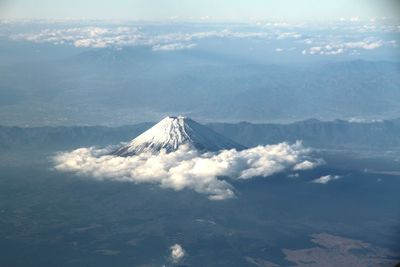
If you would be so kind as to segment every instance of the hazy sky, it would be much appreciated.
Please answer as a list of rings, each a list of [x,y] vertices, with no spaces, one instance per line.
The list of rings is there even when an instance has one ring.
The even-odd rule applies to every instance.
[[[205,18],[213,20],[247,20],[251,18],[264,18],[274,20],[316,20],[337,19],[343,17],[348,18],[357,16],[361,19],[368,19],[374,17],[384,17],[397,18],[400,10],[400,0],[273,0],[151,0],[23,0],[0,0],[0,16],[7,19],[12,18],[79,19],[120,19],[143,20],[163,20],[175,17],[184,19],[193,18]]]

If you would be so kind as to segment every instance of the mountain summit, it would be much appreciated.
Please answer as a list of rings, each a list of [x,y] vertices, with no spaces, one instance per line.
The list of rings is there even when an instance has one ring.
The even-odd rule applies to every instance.
[[[145,152],[158,153],[161,149],[165,149],[167,153],[177,150],[181,145],[187,145],[200,151],[217,151],[225,149],[235,149],[240,150],[245,148],[245,147],[217,133],[205,126],[200,124],[189,118],[181,116],[174,117],[170,116],[165,118],[151,128],[140,135],[124,146],[114,151],[113,155],[126,156],[136,155]]]

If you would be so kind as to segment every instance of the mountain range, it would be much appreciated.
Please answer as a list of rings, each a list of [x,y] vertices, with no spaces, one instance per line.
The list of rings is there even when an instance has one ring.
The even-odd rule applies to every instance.
[[[302,140],[305,145],[317,148],[336,149],[359,149],[392,150],[400,149],[400,119],[369,122],[351,122],[342,120],[324,121],[311,119],[288,124],[257,124],[245,122],[237,123],[210,123],[204,125],[215,132],[245,146],[250,147],[260,144],[271,144],[285,141],[291,142]],[[92,126],[54,127],[35,127],[31,128],[0,126],[0,151],[6,151],[52,150],[69,149],[84,146],[102,146],[124,142],[128,142],[156,124],[150,122],[133,125],[117,127]]]

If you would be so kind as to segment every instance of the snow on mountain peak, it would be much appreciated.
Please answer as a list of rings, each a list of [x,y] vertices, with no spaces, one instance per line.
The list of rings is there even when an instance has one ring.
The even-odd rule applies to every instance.
[[[236,143],[228,138],[217,133],[205,126],[200,124],[189,118],[182,116],[168,116],[152,127],[134,139],[126,145],[119,148],[113,154],[121,156],[127,156],[136,155],[145,152],[157,153],[163,149],[167,152],[175,151],[182,145],[188,145],[192,148],[202,151],[218,151],[224,149],[230,149],[234,148],[240,150],[246,148],[241,145]]]

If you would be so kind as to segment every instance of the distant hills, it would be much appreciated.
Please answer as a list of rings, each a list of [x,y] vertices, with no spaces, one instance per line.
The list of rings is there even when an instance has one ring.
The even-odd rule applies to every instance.
[[[325,122],[314,119],[287,124],[257,124],[245,122],[239,123],[211,123],[206,125],[214,131],[231,139],[245,146],[254,146],[258,144],[271,144],[285,141],[292,142],[302,139],[305,145],[317,148],[334,149],[360,149],[383,150],[393,150],[400,149],[400,119],[370,122],[351,122],[339,120]],[[28,128],[0,126],[0,150],[4,152],[17,150],[22,151],[37,150],[52,151],[64,149],[70,149],[85,146],[103,146],[131,140],[155,124],[153,123],[143,123],[135,125],[118,127],[88,126],[62,127],[44,127]]]
[[[388,120],[376,122],[350,122],[342,120],[328,121],[322,121],[313,119],[287,124],[254,124],[245,122],[236,124],[222,123],[217,123],[209,124],[209,127],[222,134],[247,146],[253,146],[259,144],[266,144],[286,141],[291,142],[298,140],[303,140],[304,145],[320,148],[351,149],[374,149],[378,150],[395,149],[400,149],[400,119]]]

